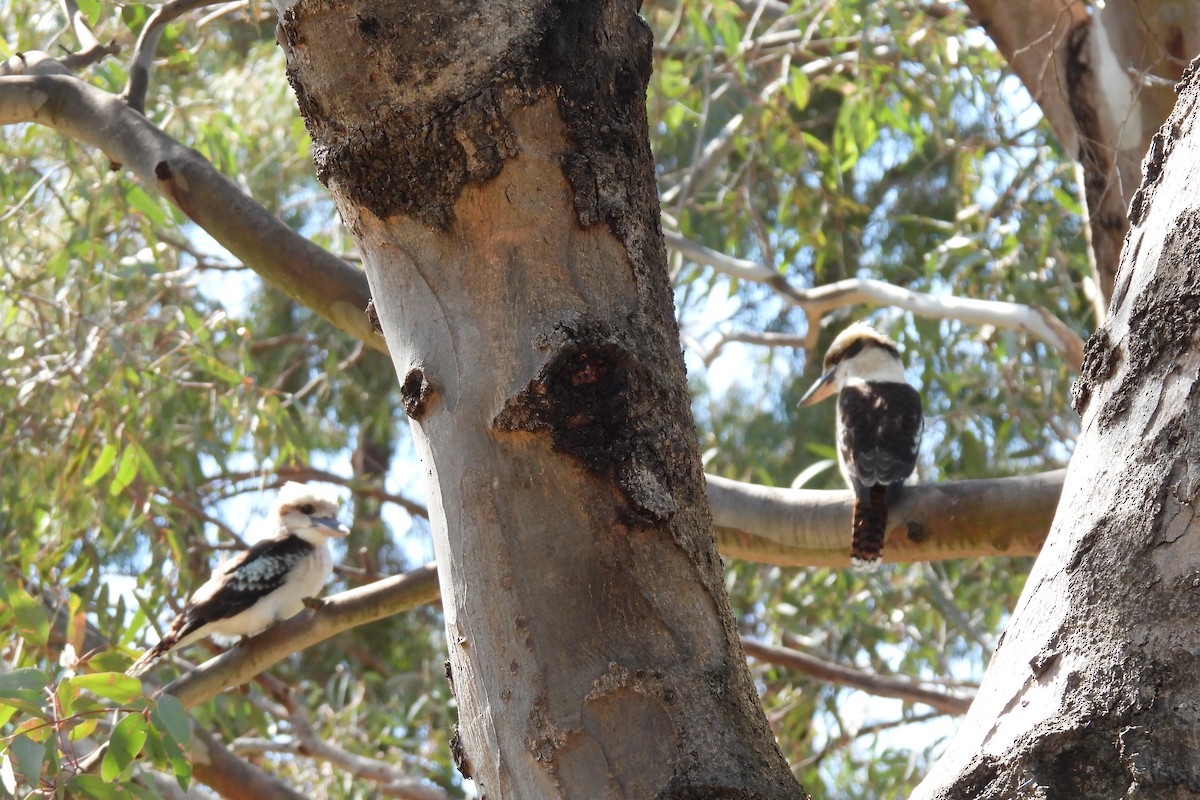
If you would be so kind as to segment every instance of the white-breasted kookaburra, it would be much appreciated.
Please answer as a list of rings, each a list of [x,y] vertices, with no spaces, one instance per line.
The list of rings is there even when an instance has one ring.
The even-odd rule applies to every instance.
[[[824,358],[824,373],[800,400],[799,406],[811,405],[837,392],[837,448],[842,475],[855,494],[851,546],[852,564],[862,569],[876,569],[881,558],[889,506],[915,467],[923,421],[921,399],[916,389],[906,382],[898,347],[890,338],[874,330],[868,323],[858,321],[836,337]]]
[[[217,567],[209,579],[193,595],[158,643],[140,657],[127,672],[133,676],[142,674],[169,651],[212,635],[236,637],[256,634],[275,622],[294,616],[304,608],[305,601],[318,595],[332,571],[332,560],[327,545],[328,538],[345,536],[350,530],[337,519],[339,508],[337,495],[331,491],[289,481],[281,488],[265,524],[270,535]]]

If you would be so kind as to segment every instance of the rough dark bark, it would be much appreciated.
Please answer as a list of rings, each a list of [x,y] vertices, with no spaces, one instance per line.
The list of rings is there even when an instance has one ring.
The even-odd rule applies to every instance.
[[[772,740],[742,653],[724,590],[692,422],[662,241],[643,95],[651,66],[649,34],[633,2],[532,3],[461,0],[450,4],[309,0],[284,11],[280,32],[299,104],[314,139],[317,168],[363,252],[378,313],[429,479],[430,505],[450,650],[450,673],[459,704],[458,761],[486,797],[791,798],[804,796]]]
[[[1134,225],[1125,246],[1108,321],[1092,338],[1075,393],[1076,406],[1085,412],[1082,435],[1070,465],[1057,518],[975,702],[951,748],[915,794],[920,798],[1186,798],[1200,796],[1200,681],[1196,643],[1200,638],[1200,465],[1200,218],[1194,187],[1200,178],[1200,74],[1194,61],[1174,112],[1157,136],[1134,207]]]

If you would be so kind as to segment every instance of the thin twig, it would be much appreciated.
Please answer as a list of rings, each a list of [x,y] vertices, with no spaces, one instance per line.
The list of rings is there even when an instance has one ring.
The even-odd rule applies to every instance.
[[[75,0],[60,0],[60,3],[81,50],[68,53],[57,60],[72,72],[99,61],[106,56],[119,52],[119,47],[113,43],[102,45],[95,36],[87,22],[85,15],[81,12]]]
[[[747,655],[762,661],[798,670],[820,680],[855,688],[874,695],[923,704],[947,713],[964,714],[970,706],[973,697],[930,684],[909,679],[877,675],[830,662],[796,650],[767,644],[743,636],[742,645]]]
[[[916,292],[878,280],[852,278],[810,289],[794,288],[781,274],[758,262],[730,257],[692,241],[674,231],[663,231],[666,244],[693,261],[735,278],[766,284],[775,289],[788,304],[801,308],[808,317],[808,341],[813,345],[819,332],[819,321],[824,314],[836,308],[865,303],[901,308],[921,316],[958,320],[969,324],[986,325],[1023,331],[1040,340],[1057,352],[1076,370],[1082,364],[1083,340],[1066,325],[1040,307],[1002,301],[989,301]]]
[[[304,707],[298,702],[289,688],[280,681],[265,674],[262,681],[278,702],[273,702],[256,694],[249,695],[250,702],[261,710],[288,723],[292,731],[297,753],[334,765],[359,778],[374,782],[380,795],[408,800],[450,800],[444,791],[405,774],[386,761],[357,754],[323,739],[316,731]]]

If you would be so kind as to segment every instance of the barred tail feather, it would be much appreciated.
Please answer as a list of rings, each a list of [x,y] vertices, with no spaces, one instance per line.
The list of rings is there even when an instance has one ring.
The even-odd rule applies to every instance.
[[[853,566],[864,571],[873,571],[879,567],[886,529],[888,512],[887,499],[887,485],[875,484],[870,487],[865,495],[856,498],[853,514],[851,553]]]
[[[138,677],[150,669],[154,664],[171,650],[175,643],[174,639],[162,639],[134,662],[126,672],[129,677]]]

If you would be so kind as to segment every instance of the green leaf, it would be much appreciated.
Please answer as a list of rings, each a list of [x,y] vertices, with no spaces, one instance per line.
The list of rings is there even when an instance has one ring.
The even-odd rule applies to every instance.
[[[120,704],[126,704],[142,698],[142,688],[140,680],[123,674],[119,672],[103,672],[76,676],[68,680],[75,686]]]
[[[13,695],[12,693],[32,690],[40,693],[50,682],[49,676],[43,671],[33,668],[21,668],[4,673],[0,673],[0,700]]]
[[[49,683],[49,676],[40,670],[29,668],[22,668],[0,675],[0,704],[18,710],[42,720],[48,719],[43,707],[43,692]]]
[[[148,724],[141,714],[134,713],[125,717],[114,728],[108,742],[109,746],[101,765],[101,778],[107,782],[111,782],[121,775],[140,753],[145,743],[148,733]]]
[[[100,3],[96,0],[77,0],[78,9],[85,15],[89,25],[95,26],[99,20],[101,11]]]
[[[802,111],[808,106],[811,96],[811,83],[807,75],[798,70],[793,70],[788,89],[791,101],[798,111]]]
[[[127,446],[122,451],[116,474],[109,488],[109,496],[115,496],[119,494],[135,479],[138,473],[138,455],[136,446]]]
[[[131,662],[131,658],[116,650],[106,650],[90,658],[89,666],[100,671],[122,672],[128,668]],[[139,626],[135,626],[131,619],[131,627],[137,630]]]
[[[167,217],[159,203],[147,193],[139,185],[130,183],[126,185],[124,194],[126,202],[143,213],[155,224],[162,225],[166,223]]]
[[[104,445],[91,470],[85,480],[83,485],[88,486],[93,485],[108,473],[116,460],[117,451],[115,446],[111,442]]]
[[[191,739],[190,720],[181,702],[171,694],[163,694],[158,698],[157,705],[151,715],[152,721],[157,728],[166,732],[176,741],[182,744],[188,744]]]
[[[71,728],[69,735],[70,741],[78,741],[91,735],[95,730],[99,722],[99,718],[95,716],[91,716],[81,720],[78,724]]]
[[[153,460],[140,444],[134,444],[138,459],[139,471],[145,475],[146,480],[158,485],[164,484],[162,476],[159,472],[154,464]]]
[[[96,800],[128,800],[131,796],[128,790],[120,785],[107,782],[101,777],[88,774],[83,774],[72,777],[68,784],[68,795],[78,794]]]
[[[13,738],[9,746],[9,750],[15,762],[17,770],[24,776],[26,782],[32,787],[38,786],[43,762],[45,758],[47,747],[46,743],[36,742],[23,735],[19,735]]]
[[[5,586],[8,604],[13,612],[19,634],[30,644],[39,647],[47,643],[49,635],[49,620],[46,610],[40,601],[30,595],[18,584],[10,583]]]

